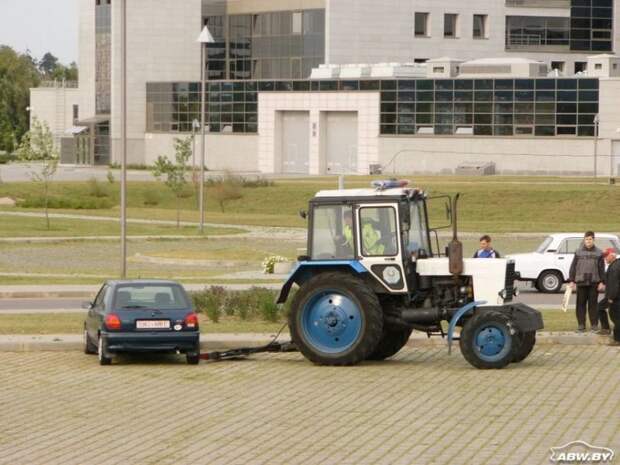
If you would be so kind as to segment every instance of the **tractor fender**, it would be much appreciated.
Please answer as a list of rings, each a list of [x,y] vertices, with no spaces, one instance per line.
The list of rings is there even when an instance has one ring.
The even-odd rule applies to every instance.
[[[447,335],[448,343],[448,353],[451,354],[451,350],[452,346],[454,329],[459,321],[463,316],[469,312],[474,310],[478,306],[484,305],[488,302],[485,301],[476,301],[468,304],[458,309],[456,313],[452,317],[449,323]]]
[[[294,267],[285,283],[281,289],[277,301],[278,304],[285,303],[288,297],[293,284],[300,286],[316,274],[320,272],[341,270],[351,272],[356,275],[361,275],[368,272],[358,260],[325,260],[323,261],[306,261],[300,262]]]
[[[468,304],[458,310],[454,315],[450,321],[448,331],[448,349],[450,354],[453,338],[453,332],[460,319],[470,311],[498,311],[507,314],[517,329],[522,332],[527,332],[536,331],[544,328],[542,314],[537,310],[522,303],[507,304],[502,306],[494,306],[475,308],[484,304],[487,302],[481,301]]]

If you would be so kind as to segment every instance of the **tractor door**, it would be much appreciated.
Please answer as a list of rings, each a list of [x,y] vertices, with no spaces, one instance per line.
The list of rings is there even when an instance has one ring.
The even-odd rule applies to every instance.
[[[401,242],[399,212],[397,204],[360,204],[356,210],[357,220],[357,247],[360,263],[373,275],[379,280],[387,291],[391,293],[400,293],[407,292],[407,283],[404,277],[403,260],[403,254]]]

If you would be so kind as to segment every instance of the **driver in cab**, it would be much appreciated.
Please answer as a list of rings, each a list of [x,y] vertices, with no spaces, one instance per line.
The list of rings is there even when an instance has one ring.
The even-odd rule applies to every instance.
[[[366,221],[362,226],[362,239],[364,254],[367,255],[379,256],[384,254],[385,250],[385,244],[380,243],[381,237],[380,231],[376,230],[372,221]],[[343,229],[344,241],[344,245],[352,251],[354,250],[353,227],[353,219],[351,210],[344,213],[344,224]]]

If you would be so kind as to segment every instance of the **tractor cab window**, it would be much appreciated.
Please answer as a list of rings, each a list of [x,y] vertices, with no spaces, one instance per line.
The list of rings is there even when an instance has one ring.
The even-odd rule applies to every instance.
[[[362,250],[362,255],[367,256],[396,256],[398,253],[398,236],[396,216],[396,210],[392,207],[364,207],[360,209],[360,231]]]
[[[410,225],[409,236],[407,246],[407,252],[410,254],[415,253],[417,256],[430,255],[430,245],[428,241],[428,227],[426,223],[426,218],[422,202],[412,202],[410,209]]]
[[[353,210],[351,206],[335,205],[337,206],[319,206],[314,208],[312,222],[313,226],[311,243],[312,247],[311,251],[313,260],[330,259],[355,259],[353,216]]]

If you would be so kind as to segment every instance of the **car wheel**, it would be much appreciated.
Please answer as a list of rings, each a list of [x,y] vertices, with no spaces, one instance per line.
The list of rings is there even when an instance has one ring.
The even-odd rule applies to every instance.
[[[537,281],[537,288],[540,292],[547,293],[558,293],[561,289],[564,282],[563,276],[557,271],[548,270],[541,273]]]
[[[96,354],[98,353],[98,349],[96,345],[91,342],[86,329],[84,329],[83,337],[84,345],[84,353],[89,355]]]
[[[100,365],[111,365],[112,359],[109,355],[107,351],[107,344],[103,337],[99,336],[98,343],[98,357]]]
[[[187,363],[191,365],[195,365],[199,364],[200,360],[200,346],[198,343],[195,351],[189,352],[186,353],[186,359]]]

